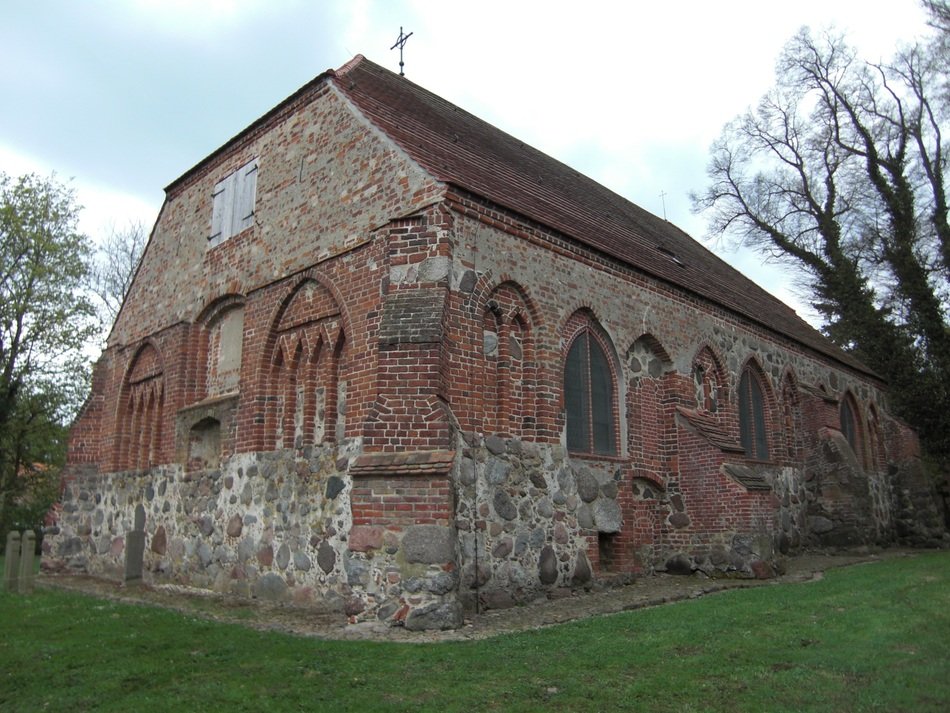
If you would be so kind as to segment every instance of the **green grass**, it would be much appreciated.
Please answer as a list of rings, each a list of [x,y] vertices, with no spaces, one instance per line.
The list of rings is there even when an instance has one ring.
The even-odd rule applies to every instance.
[[[41,591],[28,598],[0,594],[0,711],[466,711],[803,711],[944,711],[950,709],[950,553],[929,553],[829,572],[823,581],[734,591],[687,602],[474,642],[419,644],[319,641],[211,622],[159,609],[124,605],[61,592]]]

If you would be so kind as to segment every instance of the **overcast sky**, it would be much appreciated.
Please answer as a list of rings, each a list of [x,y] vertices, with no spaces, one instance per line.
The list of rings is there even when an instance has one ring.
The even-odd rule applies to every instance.
[[[666,217],[701,241],[706,233],[703,217],[691,215],[688,193],[703,189],[709,147],[725,123],[758,100],[774,81],[773,65],[783,45],[803,25],[844,30],[867,59],[888,59],[899,44],[926,31],[918,0],[847,0],[644,2],[482,0],[478,3],[431,0],[3,0],[0,6],[0,170],[13,175],[31,171],[71,180],[84,210],[81,227],[94,238],[135,219],[152,228],[166,185],[323,70],[340,67],[357,53],[398,72],[398,50],[390,50],[401,27],[413,34],[404,48],[406,77],[582,172],[657,215]],[[725,258],[803,312],[780,271],[762,267],[760,257],[721,251]]]

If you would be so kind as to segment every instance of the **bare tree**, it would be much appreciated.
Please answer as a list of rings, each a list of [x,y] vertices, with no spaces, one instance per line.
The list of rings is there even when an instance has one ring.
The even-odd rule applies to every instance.
[[[903,49],[889,66],[862,62],[840,37],[826,34],[815,39],[806,28],[790,41],[779,60],[776,86],[751,110],[727,126],[713,148],[708,173],[712,182],[703,194],[694,196],[694,210],[707,212],[712,234],[734,236],[738,243],[799,267],[830,337],[891,380],[905,417],[915,422],[933,446],[950,456],[950,419],[932,412],[929,403],[950,398],[950,331],[947,316],[947,290],[950,285],[950,229],[947,209],[945,124],[949,110],[941,89],[944,72],[928,46]]]
[[[101,320],[104,330],[108,330],[114,322],[130,288],[148,239],[148,234],[142,222],[131,222],[121,229],[113,228],[98,249],[93,273],[93,287],[101,308]]]

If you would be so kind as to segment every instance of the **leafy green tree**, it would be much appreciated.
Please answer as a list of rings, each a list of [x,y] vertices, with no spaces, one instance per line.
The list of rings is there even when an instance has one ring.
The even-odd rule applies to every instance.
[[[816,38],[805,28],[786,47],[778,62],[776,86],[757,105],[728,125],[714,145],[708,171],[711,181],[704,193],[694,196],[694,210],[706,212],[712,234],[732,236],[740,243],[797,268],[831,339],[855,354],[892,383],[892,401],[899,415],[917,427],[929,452],[950,463],[950,350],[947,307],[950,284],[950,233],[946,190],[948,109],[945,68],[935,50],[941,35],[928,44],[905,48],[887,65],[863,62],[841,37],[825,33]]]
[[[66,425],[84,398],[88,383],[88,358],[83,350],[96,333],[95,309],[88,295],[91,248],[88,239],[77,230],[78,207],[72,191],[52,178],[25,175],[14,179],[0,172],[0,533],[12,524],[16,511],[30,498],[29,484],[37,481],[37,473],[55,472],[64,461]]]

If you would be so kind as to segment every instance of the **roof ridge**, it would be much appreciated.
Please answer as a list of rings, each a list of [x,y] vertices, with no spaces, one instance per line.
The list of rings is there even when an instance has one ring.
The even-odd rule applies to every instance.
[[[336,70],[327,70],[327,74],[338,76],[344,76],[362,62],[368,62],[363,54],[358,53],[338,69]]]

